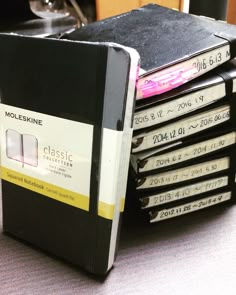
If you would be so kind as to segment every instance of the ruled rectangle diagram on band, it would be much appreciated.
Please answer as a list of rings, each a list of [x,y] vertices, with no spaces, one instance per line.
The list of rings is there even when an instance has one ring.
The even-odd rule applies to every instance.
[[[32,135],[28,134],[21,134],[15,130],[9,129],[6,132],[6,154],[8,158],[22,163],[23,166],[25,164],[36,167],[38,164],[38,141],[36,137]]]

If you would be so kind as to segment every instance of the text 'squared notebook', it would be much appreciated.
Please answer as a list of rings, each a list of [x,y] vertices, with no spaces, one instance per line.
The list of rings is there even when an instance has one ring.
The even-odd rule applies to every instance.
[[[132,133],[132,122],[135,88],[139,56],[135,50],[109,43],[98,44],[75,42],[69,42],[65,40],[41,39],[36,38],[1,34],[0,39],[0,62],[1,66],[0,79],[1,167],[3,211],[3,228],[5,232],[31,243],[55,255],[82,267],[87,271],[98,274],[104,274],[111,268],[114,261],[120,217],[123,210],[127,179]]]

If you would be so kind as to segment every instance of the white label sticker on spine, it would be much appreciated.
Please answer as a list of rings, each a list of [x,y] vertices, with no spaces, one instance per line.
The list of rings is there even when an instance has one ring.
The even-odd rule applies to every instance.
[[[231,192],[227,192],[225,193],[217,194],[217,195],[205,198],[195,201],[187,203],[183,205],[178,206],[167,209],[162,210],[153,212],[150,215],[150,222],[156,222],[175,217],[179,216],[202,209],[222,203],[227,201],[231,199]]]
[[[229,157],[224,157],[224,158],[213,160],[198,164],[189,166],[171,171],[169,171],[150,176],[144,177],[146,178],[141,178],[138,182],[137,189],[145,189],[163,186],[177,183],[204,176],[218,172],[229,168]]]
[[[139,172],[144,172],[152,170],[167,167],[179,163],[195,158],[202,156],[215,151],[219,150],[236,143],[236,132],[231,132],[231,133],[224,135],[192,145],[161,155],[148,158],[145,162],[146,162],[144,166],[139,168]]]
[[[164,192],[160,194],[150,196],[143,199],[140,200],[143,204],[142,208],[148,208],[156,206],[175,201],[183,199],[204,193],[223,187],[227,185],[228,185],[228,178],[229,177],[225,176],[224,177],[220,177],[201,182],[191,185],[186,186],[176,189]]]
[[[202,89],[193,93],[187,94],[180,98],[162,104],[154,107],[149,108],[145,110],[136,112],[134,115],[134,130],[137,130],[143,128],[149,127],[178,117],[188,113],[212,103],[225,96],[225,87],[224,83],[217,85],[207,88]]]
[[[223,46],[198,55],[188,60],[167,68],[163,70],[155,72],[145,77],[141,77],[138,81],[137,86],[137,99],[141,99],[147,96],[143,87],[148,84],[154,86],[154,88],[158,87],[158,91],[153,93],[153,95],[165,92],[173,88],[176,82],[178,83],[179,79],[183,82],[179,84],[182,84],[196,78],[226,62],[226,61],[231,59],[230,52],[230,48],[228,44]],[[177,77],[180,78],[175,81]]]
[[[133,146],[132,151],[137,152],[141,151],[174,141],[195,134],[199,132],[220,124],[229,120],[230,116],[230,106],[222,106],[209,111],[208,111],[192,116],[189,118],[180,120],[176,122],[154,130],[146,133],[143,133],[133,137]]]

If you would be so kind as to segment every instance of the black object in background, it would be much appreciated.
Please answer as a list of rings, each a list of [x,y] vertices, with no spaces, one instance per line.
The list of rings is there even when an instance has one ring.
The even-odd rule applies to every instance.
[[[227,4],[228,1],[226,0],[216,0],[218,1],[212,0],[190,0],[189,12],[192,14],[208,16],[209,17],[221,20],[225,20],[226,18]]]
[[[0,0],[0,23],[4,20],[10,21],[11,20],[15,20],[13,21],[20,20],[26,20],[38,18],[36,15],[34,15],[30,8],[29,1],[30,0]]]

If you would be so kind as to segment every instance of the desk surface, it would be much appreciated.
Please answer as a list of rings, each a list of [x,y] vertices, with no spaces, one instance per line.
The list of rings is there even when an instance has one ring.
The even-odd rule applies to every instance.
[[[122,227],[119,251],[115,266],[105,280],[99,280],[85,273],[78,269],[40,251],[1,233],[0,238],[0,295],[22,294],[27,295],[61,294],[65,295],[86,294],[108,295],[119,294],[147,294],[174,295],[197,294],[236,295],[236,206],[231,207],[225,206],[202,211],[194,214],[171,220],[148,227],[139,227],[131,225]]]

